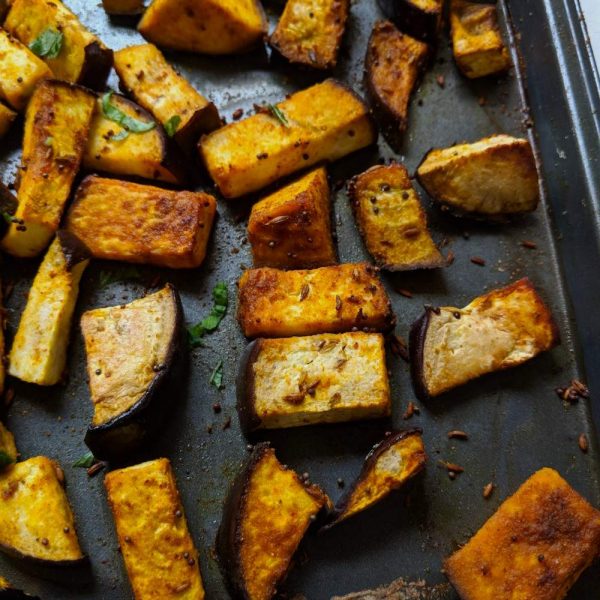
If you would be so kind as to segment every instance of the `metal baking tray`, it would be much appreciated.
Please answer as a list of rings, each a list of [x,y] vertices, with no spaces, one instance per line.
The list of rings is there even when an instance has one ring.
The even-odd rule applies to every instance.
[[[399,155],[392,152],[381,137],[377,148],[364,150],[330,167],[332,182],[336,185],[380,160],[396,157],[413,170],[428,149],[499,132],[531,136],[542,165],[545,198],[537,212],[510,225],[492,226],[450,218],[427,204],[431,227],[437,242],[445,241],[457,260],[444,270],[384,276],[398,317],[397,333],[404,337],[425,303],[461,306],[484,291],[528,275],[552,307],[561,331],[563,345],[521,367],[487,377],[420,406],[422,412],[406,422],[401,417],[413,395],[407,365],[395,356],[388,357],[394,403],[392,421],[294,429],[263,436],[272,442],[280,459],[325,488],[335,502],[342,492],[336,480],[353,481],[370,446],[392,427],[422,426],[430,460],[425,474],[405,493],[395,494],[373,509],[322,535],[312,534],[304,541],[284,589],[285,596],[321,600],[390,582],[399,577],[424,580],[431,586],[445,581],[441,560],[467,539],[526,478],[541,466],[553,466],[596,506],[600,505],[600,477],[596,431],[600,426],[600,108],[597,73],[587,48],[576,1],[569,0],[500,0],[499,7],[517,68],[504,78],[469,82],[456,71],[445,36],[413,100],[408,131]],[[101,273],[119,270],[119,265],[95,262],[84,276],[77,314],[89,308],[129,301],[144,294],[149,280],[171,281],[181,290],[187,323],[198,321],[210,307],[212,286],[226,280],[233,300],[227,317],[205,346],[191,353],[189,375],[183,392],[172,400],[172,416],[146,457],[168,456],[173,462],[190,527],[199,550],[208,599],[226,600],[228,596],[213,550],[223,499],[247,449],[236,418],[234,381],[245,342],[234,319],[237,278],[251,262],[245,229],[249,201],[222,202],[207,261],[200,270],[189,272],[142,269],[144,281],[100,285]],[[47,600],[119,600],[131,597],[100,475],[93,478],[70,465],[85,452],[83,436],[92,412],[85,379],[83,350],[76,315],[66,385],[47,390],[12,382],[16,397],[8,413],[8,424],[15,434],[22,456],[46,455],[58,459],[65,469],[68,494],[77,517],[80,540],[91,561],[88,568],[66,573],[49,572],[0,556],[0,572],[19,586]],[[188,78],[215,102],[228,121],[236,108],[250,109],[255,102],[276,102],[287,93],[310,85],[315,77],[278,64],[270,65],[268,53],[261,51],[243,57],[223,58],[167,54]],[[340,63],[334,74],[363,95],[363,59],[372,23],[382,16],[374,0],[354,1]],[[68,5],[113,49],[141,41],[132,21],[107,18],[96,2],[69,0]],[[344,186],[337,185],[333,198],[340,259],[348,262],[367,258],[354,222]],[[7,301],[9,332],[14,332],[37,262],[4,261],[3,278],[13,289]],[[0,174],[5,182],[12,181],[17,165],[21,132],[18,127],[0,147]],[[589,383],[594,401],[565,406],[553,390],[575,378]],[[598,599],[600,568],[597,564],[584,573],[568,597],[572,599]],[[213,367],[223,359],[225,390],[219,391],[207,384]],[[437,463],[441,459],[463,464],[466,471],[452,482]],[[448,440],[446,433],[454,428],[469,432],[469,441]],[[581,453],[576,440],[583,431],[591,440],[588,454]],[[482,498],[482,488],[491,480],[498,486],[489,501]],[[484,268],[470,262],[474,255],[486,259]],[[412,291],[412,300],[393,291],[400,288]],[[272,23],[280,7],[267,5]],[[523,248],[522,240],[534,241],[538,249]]]

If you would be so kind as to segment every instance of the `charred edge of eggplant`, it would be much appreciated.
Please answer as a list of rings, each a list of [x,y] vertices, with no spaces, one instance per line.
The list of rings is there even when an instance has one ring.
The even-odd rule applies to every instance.
[[[256,466],[270,449],[270,443],[262,442],[255,446],[236,477],[229,492],[223,508],[221,523],[217,534],[216,547],[220,568],[228,586],[234,597],[246,598],[245,589],[245,583],[241,570],[238,551],[242,541],[239,528],[243,513],[242,508],[245,504],[248,491],[248,484]]]
[[[215,105],[212,102],[203,108],[196,111],[186,124],[176,132],[173,138],[172,138],[181,150],[188,154],[192,152],[202,135],[212,132],[220,127],[222,123]]]
[[[71,271],[77,265],[91,258],[92,254],[88,247],[73,233],[67,230],[62,229],[57,232],[57,237],[60,242],[65,260],[67,271]]]
[[[175,301],[176,307],[175,335],[170,345],[165,361],[165,367],[158,372],[140,399],[126,411],[97,426],[90,425],[83,440],[96,458],[119,462],[129,453],[137,451],[156,431],[160,426],[162,417],[168,409],[157,395],[161,395],[171,388],[169,384],[177,381],[185,362],[181,350],[184,346],[183,329],[183,311],[180,297],[174,285],[167,284]]]
[[[410,367],[413,388],[418,399],[427,401],[430,397],[425,380],[423,371],[424,365],[424,347],[427,333],[431,318],[431,314],[435,312],[435,309],[431,307],[426,307],[423,315],[412,324],[409,336],[409,345]]]
[[[407,33],[411,36],[422,41],[437,45],[441,26],[441,9],[434,11],[428,11],[415,6],[413,0],[377,0],[382,10],[398,27],[402,31]]]
[[[106,83],[109,74],[113,66],[113,51],[102,46],[97,40],[85,47],[85,55],[83,69],[79,76],[77,83],[94,90],[102,90]]]
[[[261,421],[255,410],[255,379],[253,367],[261,351],[263,344],[263,340],[259,338],[251,342],[246,348],[242,357],[236,383],[237,409],[242,432],[247,436],[260,427]]]
[[[341,42],[336,48],[334,59],[327,62],[307,62],[291,56],[274,38],[274,34],[268,37],[267,42],[269,46],[274,52],[273,59],[278,62],[283,66],[294,66],[308,75],[317,77],[320,74],[326,74],[332,71],[337,64],[339,52],[341,47]]]
[[[9,188],[0,181],[0,211],[2,211],[3,215],[0,219],[0,236],[3,236],[9,228],[9,224],[7,218],[15,214],[18,206],[18,202],[16,196],[11,192]]]
[[[339,518],[343,515],[347,508],[349,502],[357,486],[364,478],[375,464],[381,455],[396,444],[409,437],[415,435],[422,436],[422,428],[415,427],[410,429],[394,432],[375,445],[368,454],[365,459],[361,470],[358,476],[336,504],[335,508],[329,513],[326,524],[320,530],[325,531],[340,523]]]
[[[23,553],[13,547],[2,544],[0,544],[0,550],[8,556],[24,561],[32,565],[40,567],[53,567],[66,568],[64,569],[86,566],[89,562],[89,557],[83,553],[80,558],[65,560],[53,560],[45,558],[41,558],[31,554]]]

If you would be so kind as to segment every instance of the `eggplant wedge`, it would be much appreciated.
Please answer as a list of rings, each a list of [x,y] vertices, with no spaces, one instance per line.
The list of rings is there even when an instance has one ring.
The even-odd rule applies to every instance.
[[[497,8],[495,4],[484,4],[459,0],[451,0],[450,11],[451,32],[454,58],[458,67],[465,76],[472,79],[502,73],[510,67],[511,63],[508,51],[503,41],[498,22]]]
[[[168,459],[161,458],[108,473],[105,482],[109,503],[112,510],[121,550],[133,592],[136,600],[203,600],[205,596],[198,560],[198,554],[188,528],[172,467]]]
[[[105,11],[108,15],[121,16],[133,16],[143,14],[145,7],[144,0],[102,0],[102,5]]]
[[[92,421],[85,438],[86,444],[98,459],[118,460],[140,448],[161,426],[172,398],[182,354],[182,310],[179,295],[173,286],[168,285],[160,291],[125,305],[90,310],[82,315],[81,324],[87,358],[87,371],[94,412]]]
[[[343,84],[333,79],[328,80],[296,93],[270,110],[260,112],[243,120],[232,123],[202,138],[199,145],[200,154],[212,179],[226,198],[236,198],[263,188],[283,177],[319,163],[334,161],[375,142],[377,135],[368,107],[361,98]]]
[[[260,0],[196,0],[187,6],[182,5],[181,0],[154,0],[145,13],[138,26],[139,32],[148,40],[160,46],[176,50],[214,55],[239,53],[252,49],[262,41],[267,32],[267,21]]]
[[[269,429],[387,417],[391,414],[390,391],[386,366],[384,340],[382,334],[350,333],[276,339],[259,339],[250,344],[241,365],[237,386],[238,410],[243,430],[247,433],[257,429]]]
[[[270,45],[291,63],[302,65],[315,69],[326,70],[332,69],[336,66],[341,43],[349,13],[350,0],[288,0],[275,30],[270,39]]]
[[[145,110],[127,98],[114,94],[110,98],[110,105],[116,108],[125,115],[153,128],[139,133],[125,131],[104,113],[102,97],[98,99],[90,129],[86,147],[83,157],[83,167],[88,171],[108,173],[112,175],[154,180],[184,186],[188,178],[184,165],[184,161],[178,147],[167,135],[163,127]]]
[[[66,220],[66,228],[80,238],[88,247],[92,255],[96,258],[154,265],[180,269],[198,267],[204,260],[216,211],[216,201],[214,197],[202,192],[172,191],[150,186],[93,176],[89,176],[80,185]]]
[[[13,434],[8,430],[2,422],[0,422],[0,471],[8,467],[17,461],[18,454]]]
[[[13,111],[6,106],[0,102],[0,139],[5,136],[8,132],[17,116],[17,113]]]
[[[23,381],[45,386],[55,385],[60,382],[65,372],[72,317],[78,296],[80,279],[89,262],[90,253],[83,243],[68,231],[60,230],[47,252],[34,279],[12,346],[9,357],[9,374]]]
[[[448,148],[431,150],[424,158],[417,170],[418,181],[432,198],[444,209],[462,216],[501,221],[513,216],[534,211],[537,207],[540,196],[538,176],[534,155],[530,144],[527,140],[504,135],[495,135],[476,142],[456,145]]]
[[[0,181],[0,237],[4,236],[8,230],[9,226],[13,223],[14,216],[17,210],[18,202],[16,197],[7,186]]]
[[[313,268],[335,264],[337,259],[332,233],[330,192],[326,170],[322,167],[310,172],[259,201],[252,208],[248,224],[248,238],[251,245],[255,267],[271,267],[285,269]]]
[[[4,28],[27,46],[35,48],[42,40],[52,35],[53,40],[51,52],[46,52],[42,58],[57,79],[78,84],[93,89],[102,90],[105,84],[113,62],[113,53],[99,39],[83,26],[76,16],[59,0],[13,0],[4,24]]]
[[[210,132],[220,127],[222,123],[217,109],[214,104],[201,95],[189,82],[170,65],[157,47],[152,44],[142,44],[121,49],[115,53],[115,69],[119,77],[121,89],[148,111],[165,127],[176,142],[187,151],[191,150],[202,134]]]
[[[534,474],[510,497],[500,506],[496,512],[469,541],[444,562],[445,573],[463,600],[508,600],[516,598],[531,600],[559,600],[565,597],[580,575],[597,557],[600,546],[600,513],[582,497],[553,469],[543,468]]]
[[[373,448],[366,458],[363,467],[359,476],[337,504],[326,527],[329,528],[369,508],[387,497],[392,491],[402,488],[411,479],[424,469],[427,459],[420,429],[411,429],[390,434]]]
[[[322,510],[330,506],[330,500],[319,487],[303,482],[294,471],[287,469],[277,460],[274,450],[266,443],[257,444],[235,480],[226,502],[217,538],[217,551],[223,573],[226,578],[233,597],[248,600],[269,600],[275,596],[277,588],[289,570],[294,553],[312,522]]]
[[[15,589],[6,579],[0,576],[0,600],[40,600],[37,596],[35,597],[27,594],[20,590]]]
[[[426,307],[424,315],[413,324],[410,335],[411,370],[415,392],[420,399],[436,396],[485,374],[517,366],[552,348],[560,342],[558,329],[549,310],[528,279],[522,279],[506,287],[495,290],[477,298],[464,308],[444,307],[440,308]]]
[[[45,250],[58,229],[64,209],[71,192],[72,185],[81,163],[92,119],[96,99],[94,94],[81,87],[57,80],[45,80],[38,85],[31,99],[26,114],[18,191],[18,207],[15,214],[16,222],[10,225],[8,232],[1,242],[2,249],[15,256],[28,258],[36,256]]]
[[[427,268],[436,268],[444,265],[445,261],[432,239],[427,227],[427,217],[416,191],[413,187],[405,167],[397,162],[373,167],[352,179],[349,186],[349,194],[359,228],[368,251],[381,268],[391,271],[402,271]]]
[[[443,7],[443,0],[377,0],[386,16],[392,20],[402,31],[407,33],[413,37],[431,44],[437,43],[441,28]]]
[[[0,474],[0,549],[13,556],[51,565],[68,566],[80,563],[84,558],[78,541],[73,514],[64,489],[64,474],[57,462],[45,457],[35,457],[16,464]]]
[[[392,144],[398,144],[408,125],[408,113],[411,96],[419,81],[425,68],[430,51],[428,45],[402,33],[390,21],[380,21],[375,24],[369,40],[365,62],[365,74],[369,95],[373,101],[375,113],[381,123],[383,132]]]
[[[18,111],[24,111],[35,88],[40,81],[52,77],[52,70],[26,46],[6,31],[0,27],[0,55],[2,59],[0,63],[0,98],[7,102],[12,108]]]
[[[239,282],[238,320],[245,337],[283,337],[362,330],[367,331],[386,331],[394,326],[395,318],[388,295],[377,273],[377,269],[366,263],[344,264],[310,270],[285,271],[269,268],[251,269],[244,272]]]

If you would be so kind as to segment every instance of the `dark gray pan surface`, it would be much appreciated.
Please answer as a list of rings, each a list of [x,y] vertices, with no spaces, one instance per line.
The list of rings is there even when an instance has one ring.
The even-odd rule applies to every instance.
[[[425,303],[463,306],[474,296],[527,274],[552,307],[563,337],[561,346],[520,368],[491,376],[420,406],[422,412],[406,423],[401,417],[413,395],[407,365],[394,355],[389,358],[394,404],[393,422],[290,430],[262,436],[272,441],[280,459],[325,488],[334,501],[341,495],[337,479],[350,483],[371,446],[391,427],[422,426],[430,460],[426,473],[406,494],[393,495],[379,506],[322,535],[309,535],[287,582],[286,593],[317,600],[383,584],[399,577],[442,583],[441,560],[470,537],[506,497],[540,466],[553,466],[597,507],[600,503],[598,452],[591,407],[584,401],[565,407],[553,390],[575,377],[588,381],[597,399],[600,395],[600,293],[598,93],[574,7],[568,0],[509,0],[500,7],[506,23],[511,12],[516,35],[511,42],[522,51],[532,114],[526,108],[523,83],[515,72],[499,80],[468,82],[457,73],[445,38],[415,97],[402,155],[395,155],[381,139],[378,149],[366,150],[335,165],[330,171],[335,184],[384,158],[397,157],[413,171],[427,149],[500,132],[537,135],[547,197],[537,213],[509,226],[486,226],[443,216],[427,203],[431,226],[437,241],[449,240],[444,252],[455,252],[456,262],[446,270],[385,277],[398,319],[397,332],[404,337]],[[174,464],[190,527],[201,553],[201,565],[209,600],[228,599],[213,551],[222,501],[246,449],[235,411],[234,379],[245,342],[235,322],[235,284],[244,267],[251,265],[248,245],[244,243],[248,202],[221,202],[209,257],[202,269],[190,272],[142,270],[149,282],[157,275],[181,289],[187,322],[196,322],[210,309],[213,284],[227,280],[233,301],[228,315],[216,333],[206,338],[206,346],[191,353],[189,379],[173,397],[173,416],[146,457],[169,456]],[[92,411],[85,380],[82,341],[76,324],[70,353],[68,385],[48,391],[15,383],[16,399],[7,416],[23,457],[41,454],[57,458],[65,469],[69,496],[77,516],[80,539],[92,562],[88,570],[55,574],[0,557],[0,574],[47,600],[119,600],[131,597],[102,483],[102,474],[90,480],[84,470],[70,467],[86,450],[82,440]],[[229,121],[236,108],[250,109],[254,102],[276,102],[289,92],[309,85],[311,78],[281,64],[270,68],[266,55],[257,52],[247,57],[226,58],[168,55],[200,90],[211,97]],[[357,0],[353,5],[341,63],[335,74],[362,94],[362,63],[371,26],[381,16],[374,0]],[[118,269],[118,265],[95,263],[84,276],[78,311],[131,300],[146,292],[144,282],[99,286],[100,272]],[[114,49],[142,40],[128,21],[109,21],[96,1],[70,0],[69,6]],[[343,187],[335,193],[335,218],[342,261],[366,259]],[[7,261],[5,279],[15,285],[7,304],[9,328],[14,333],[36,263]],[[0,172],[5,182],[11,181],[17,166],[20,131],[0,146]],[[598,599],[600,569],[597,564],[582,577],[568,598],[587,600]],[[219,392],[208,384],[212,369],[223,358],[225,390]],[[466,471],[452,482],[437,463],[441,459],[459,463]],[[449,441],[445,434],[455,428],[469,432],[469,441]],[[588,455],[579,450],[576,439],[585,431],[592,441]],[[490,500],[482,499],[482,488],[491,480],[498,486]],[[410,300],[394,292],[394,288],[409,289],[415,296]],[[469,262],[474,255],[486,259],[484,268]],[[522,240],[535,241],[537,250],[523,248]],[[213,411],[214,402],[223,405],[220,414]],[[533,130],[526,128],[530,117],[536,122]],[[593,414],[600,425],[599,404]],[[445,88],[435,80],[442,74]]]

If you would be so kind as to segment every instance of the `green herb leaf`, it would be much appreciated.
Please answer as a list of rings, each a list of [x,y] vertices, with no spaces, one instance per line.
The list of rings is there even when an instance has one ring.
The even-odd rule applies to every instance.
[[[45,146],[50,147],[52,146],[54,139],[52,136],[49,136],[45,139],[44,144]]]
[[[121,141],[129,137],[129,133],[126,129],[122,129],[119,133],[112,136],[111,139],[113,141]]]
[[[127,131],[131,133],[144,133],[153,129],[157,126],[154,121],[146,122],[141,121],[127,115],[122,111],[111,103],[113,92],[111,91],[105,94],[102,99],[102,108],[104,116],[108,119],[122,126]]]
[[[15,459],[12,457],[6,452],[2,450],[0,450],[0,469],[2,469],[7,466],[14,463]]]
[[[15,222],[15,220],[14,216],[3,210],[0,210],[0,215],[5,221],[9,225]]]
[[[99,278],[100,288],[102,289],[114,283],[130,280],[138,281],[142,280],[143,276],[141,272],[134,266],[125,266],[109,271],[101,271]]]
[[[272,115],[278,120],[279,120],[282,125],[286,127],[290,127],[288,120],[284,114],[277,106],[272,104],[268,104],[267,106]]]
[[[58,57],[62,49],[64,38],[64,34],[52,28],[47,28],[30,44],[29,48],[38,56],[43,58],[54,59]]]
[[[84,468],[88,469],[93,465],[96,459],[91,451],[86,453],[77,460],[72,466],[75,468]]]
[[[181,122],[181,117],[178,115],[173,115],[169,120],[164,123],[164,128],[166,132],[169,137],[173,137],[177,131],[178,128]]]
[[[210,333],[216,329],[225,315],[228,307],[228,289],[226,283],[220,282],[214,288],[212,293],[214,304],[208,316],[198,323],[188,327],[188,340],[189,344],[193,349],[202,345],[202,338],[205,333]]]
[[[223,374],[223,361],[221,360],[216,366],[213,371],[211,375],[209,383],[214,386],[219,390],[222,388]]]

